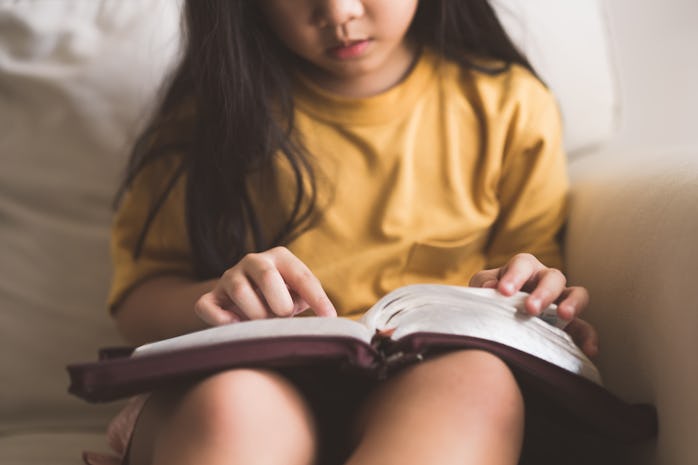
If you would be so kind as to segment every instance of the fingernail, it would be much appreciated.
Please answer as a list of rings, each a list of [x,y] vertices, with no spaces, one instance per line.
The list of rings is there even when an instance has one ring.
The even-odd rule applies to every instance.
[[[574,309],[571,305],[567,304],[558,307],[558,312],[563,318],[570,319],[574,316]]]
[[[326,299],[326,307],[330,315],[336,316],[338,313],[332,302],[328,299]]]
[[[530,298],[529,299],[529,305],[535,312],[539,312],[541,308],[542,303],[540,298],[536,297],[532,297]]]

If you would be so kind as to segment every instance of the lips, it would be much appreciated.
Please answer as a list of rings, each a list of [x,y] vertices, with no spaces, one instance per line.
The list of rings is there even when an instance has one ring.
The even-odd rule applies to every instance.
[[[327,50],[328,54],[338,59],[344,60],[347,59],[357,58],[363,55],[371,44],[371,39],[359,39],[357,40],[353,40],[345,41],[338,45],[332,47]]]

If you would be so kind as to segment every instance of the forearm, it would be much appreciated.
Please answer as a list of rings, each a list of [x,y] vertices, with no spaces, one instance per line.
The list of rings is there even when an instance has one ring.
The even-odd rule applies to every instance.
[[[140,344],[183,334],[207,327],[194,313],[195,302],[205,293],[210,291],[214,286],[216,281],[195,281],[187,278],[172,276],[164,276],[151,279],[146,281],[131,291],[121,304],[114,311],[114,317],[121,334],[131,343]]]

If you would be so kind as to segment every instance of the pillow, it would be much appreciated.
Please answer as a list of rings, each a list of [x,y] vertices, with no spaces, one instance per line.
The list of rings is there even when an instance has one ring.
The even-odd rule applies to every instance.
[[[527,56],[538,73],[555,94],[560,105],[565,127],[565,147],[570,155],[574,156],[603,143],[616,131],[619,116],[613,68],[611,62],[609,43],[602,3],[597,0],[571,2],[555,0],[494,0],[493,4],[512,39]]]
[[[102,428],[113,407],[102,412],[66,394],[68,378],[64,368],[67,363],[92,358],[98,347],[121,343],[109,319],[105,304],[109,273],[108,239],[112,199],[132,140],[148,111],[148,105],[179,47],[179,6],[173,0],[82,0],[60,1],[20,0],[0,4],[0,243],[0,413],[0,449],[12,434],[27,434],[60,429]]]

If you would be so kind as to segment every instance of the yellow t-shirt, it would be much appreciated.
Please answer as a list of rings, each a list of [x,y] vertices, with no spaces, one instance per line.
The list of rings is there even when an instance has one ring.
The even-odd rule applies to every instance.
[[[296,124],[319,174],[321,215],[313,227],[286,245],[314,272],[341,315],[353,316],[363,312],[389,290],[409,283],[434,282],[465,285],[477,270],[503,265],[515,253],[528,251],[550,266],[561,267],[560,249],[556,237],[564,220],[568,185],[558,107],[549,90],[524,68],[515,65],[496,75],[467,69],[425,51],[403,82],[374,97],[355,99],[336,96],[300,78],[295,92]],[[153,222],[140,258],[134,261],[131,254],[152,199],[177,162],[172,157],[151,165],[139,175],[118,210],[113,227],[112,252],[115,270],[109,302],[112,308],[137,284],[154,275],[167,273],[191,275],[190,251],[184,219],[184,180],[180,181]],[[279,208],[266,201],[265,192],[288,189],[288,179],[281,176],[273,188],[252,178],[249,185],[264,224],[274,224]]]

